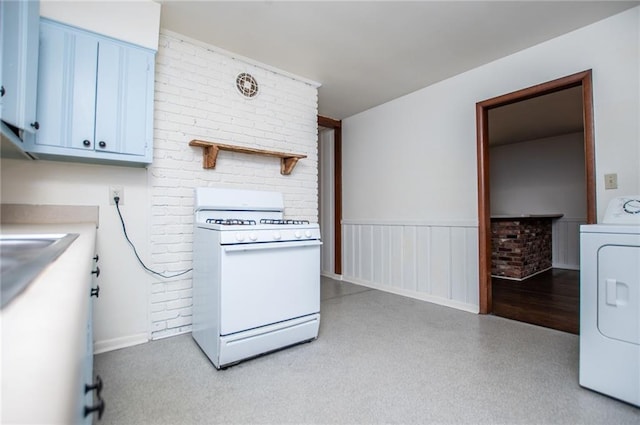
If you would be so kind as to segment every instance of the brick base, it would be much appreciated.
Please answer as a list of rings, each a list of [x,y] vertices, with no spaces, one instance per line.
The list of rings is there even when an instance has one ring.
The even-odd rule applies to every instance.
[[[552,267],[552,228],[551,219],[529,218],[521,219],[492,219],[492,258],[491,275],[498,277],[502,277],[520,280]]]

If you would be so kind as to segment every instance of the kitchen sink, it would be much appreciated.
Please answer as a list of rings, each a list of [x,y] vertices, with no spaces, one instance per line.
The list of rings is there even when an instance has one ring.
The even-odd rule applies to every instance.
[[[4,307],[29,285],[46,267],[60,256],[79,235],[74,233],[65,234],[22,234],[0,235],[0,308]]]

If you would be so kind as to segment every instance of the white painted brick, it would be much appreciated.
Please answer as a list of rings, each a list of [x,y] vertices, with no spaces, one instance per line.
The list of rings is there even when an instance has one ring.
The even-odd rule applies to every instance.
[[[151,293],[155,293],[164,292],[164,284],[161,282],[153,282],[151,288]]]
[[[164,303],[151,303],[151,311],[152,313],[162,311],[166,309],[166,307]]]
[[[179,316],[179,312],[174,310],[172,311],[164,310],[162,311],[156,312],[152,312],[151,314],[151,318],[153,322],[161,321],[165,321],[170,319],[174,319],[178,317]]]
[[[192,305],[192,300],[191,298],[188,298],[184,299],[180,299],[168,302],[165,304],[167,310],[171,310],[182,309],[186,307],[191,307]]]
[[[152,321],[151,326],[151,330],[154,335],[161,331],[166,329],[167,326],[166,321]]]
[[[193,241],[193,195],[195,187],[223,187],[281,191],[285,196],[285,217],[317,220],[317,89],[303,82],[231,57],[202,45],[196,45],[161,32],[156,60],[154,136],[154,163],[148,168],[151,191],[151,215],[149,225],[151,263],[159,270],[178,272],[191,268]],[[191,275],[187,275],[152,284],[150,300],[152,338],[156,339],[190,331],[192,298]],[[220,153],[215,170],[203,170],[202,165],[202,149],[187,146],[192,138],[257,148],[304,154],[309,157],[300,161],[290,176],[281,176],[280,163],[276,158],[227,152]],[[254,99],[245,99],[235,90],[235,78],[239,72],[251,72],[260,83],[260,94]]]
[[[167,291],[177,292],[176,296],[181,297],[189,294],[183,291],[191,289],[191,279],[181,279],[183,280],[167,283],[165,285]]]
[[[175,319],[169,320],[167,322],[167,327],[171,328],[175,328],[191,324],[192,320],[191,316],[186,316],[182,317],[182,316]]]
[[[168,292],[159,292],[151,295],[150,300],[152,304],[166,302],[164,301],[174,300],[176,295]]]
[[[173,336],[184,333],[189,332],[191,328],[190,326],[185,326],[183,327],[174,328],[168,329],[164,329],[160,331],[152,333],[152,340],[156,340]],[[165,325],[166,328],[166,324],[164,321]]]
[[[151,255],[158,254],[166,253],[168,251],[168,247],[166,245],[152,244],[151,251]]]

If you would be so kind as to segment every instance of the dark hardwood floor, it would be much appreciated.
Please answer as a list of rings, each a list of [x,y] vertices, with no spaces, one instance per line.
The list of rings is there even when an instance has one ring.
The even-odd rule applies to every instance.
[[[498,316],[555,329],[575,334],[579,334],[579,271],[560,269],[552,269],[521,281],[492,278],[492,294],[493,314]]]

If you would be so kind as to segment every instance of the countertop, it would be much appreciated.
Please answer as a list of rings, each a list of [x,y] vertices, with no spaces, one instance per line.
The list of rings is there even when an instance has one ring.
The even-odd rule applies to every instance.
[[[79,223],[75,224],[2,224],[1,229],[2,234],[53,233],[79,233],[78,237],[56,261],[52,263],[17,297],[0,311],[0,324],[2,329],[0,378],[2,383],[2,394],[0,419],[2,423],[75,423],[77,416],[78,389],[82,378],[82,360],[81,353],[85,352],[91,274],[95,252],[96,223]]]
[[[557,219],[563,217],[564,214],[557,213],[555,214],[501,214],[491,215],[491,220],[512,220],[533,219]]]

